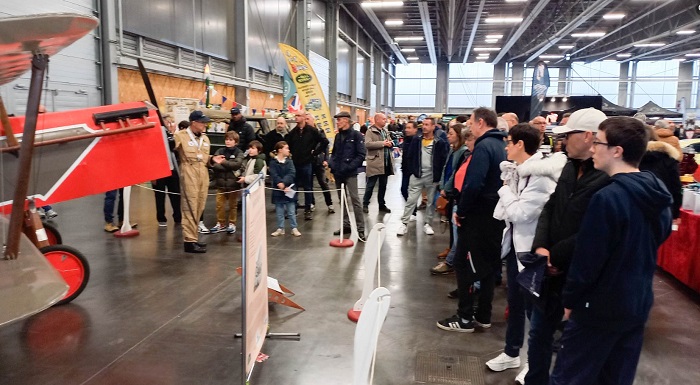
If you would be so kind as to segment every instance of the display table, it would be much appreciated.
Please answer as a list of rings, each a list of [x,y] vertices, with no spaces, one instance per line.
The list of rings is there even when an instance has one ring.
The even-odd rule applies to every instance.
[[[680,215],[681,221],[678,231],[673,231],[669,238],[659,247],[657,265],[669,273],[695,291],[700,293],[700,215],[695,215],[692,211],[682,210]]]

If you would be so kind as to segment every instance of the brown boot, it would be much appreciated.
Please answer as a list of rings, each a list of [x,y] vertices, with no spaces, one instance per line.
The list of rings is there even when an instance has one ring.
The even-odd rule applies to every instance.
[[[449,253],[451,249],[449,247],[447,248],[436,257],[439,259],[445,259]]]

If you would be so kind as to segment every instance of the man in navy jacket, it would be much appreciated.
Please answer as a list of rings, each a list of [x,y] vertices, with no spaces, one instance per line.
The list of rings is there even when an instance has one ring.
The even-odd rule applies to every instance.
[[[646,150],[649,136],[643,123],[630,117],[614,117],[603,121],[598,128],[592,148],[594,166],[611,177],[607,185],[594,194],[589,204],[576,240],[574,252],[562,297],[565,313],[569,320],[563,334],[555,368],[550,378],[550,385],[602,384],[629,385],[633,383],[642,346],[644,329],[653,301],[652,281],[656,266],[657,249],[670,234],[672,217],[671,212],[672,197],[661,181],[649,172],[639,172],[638,165]]]
[[[499,199],[498,190],[503,184],[501,178],[500,163],[506,160],[505,145],[505,138],[507,134],[495,128],[497,124],[497,117],[494,111],[483,107],[475,109],[470,118],[469,125],[472,132],[477,138],[460,192],[457,211],[454,218],[458,228],[458,238],[454,265],[457,277],[459,302],[457,314],[449,318],[437,322],[437,326],[444,330],[462,332],[473,332],[475,327],[487,328],[491,327],[491,315],[493,295],[495,286],[495,270],[501,268],[501,239],[505,223],[492,217],[495,207]],[[474,281],[481,281],[477,311],[474,313],[475,292],[473,286]]]
[[[357,176],[359,167],[361,167],[366,155],[366,150],[364,140],[364,136],[358,131],[352,129],[351,115],[344,111],[334,116],[338,130],[334,140],[333,149],[330,161],[330,167],[335,179],[336,188],[340,189],[341,185],[345,184],[346,192],[352,204],[358,232],[358,239],[363,242],[366,241],[364,230],[365,227],[361,201],[359,196]],[[340,208],[344,211],[343,218],[343,222],[344,234],[350,234],[350,227],[349,214],[344,206]],[[340,235],[340,229],[333,234]],[[338,192],[339,200],[341,192]]]

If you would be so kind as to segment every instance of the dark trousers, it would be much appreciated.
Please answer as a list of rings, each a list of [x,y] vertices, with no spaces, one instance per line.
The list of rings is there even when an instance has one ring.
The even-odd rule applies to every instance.
[[[464,319],[469,320],[474,318],[481,323],[490,323],[493,297],[495,285],[495,269],[500,266],[500,246],[504,222],[495,219],[490,215],[475,215],[463,221],[458,229],[457,247],[454,262],[458,287],[459,301],[457,314]],[[480,281],[479,304],[476,314],[474,314],[474,301],[476,294],[472,285],[476,280]]]
[[[376,184],[379,182],[379,186],[377,199],[380,207],[384,207],[386,205],[385,202],[386,184],[387,186],[388,175],[382,174],[384,175],[375,175],[367,178],[366,186],[365,191],[363,198],[363,206],[368,206]]]
[[[552,357],[552,346],[554,335],[563,316],[563,308],[557,297],[553,297],[549,299],[547,314],[535,306],[532,307],[532,312],[530,320],[530,328],[528,344],[528,354],[529,370],[525,378],[525,384],[548,384]]]
[[[404,199],[404,200],[408,200],[408,188],[411,174],[402,170],[402,178],[401,189],[401,193]]]
[[[506,336],[506,342],[504,351],[508,356],[513,357],[519,356],[520,350],[523,345],[525,332],[525,320],[527,315],[529,316],[531,310],[527,303],[526,299],[517,282],[518,269],[516,255],[513,247],[511,244],[511,250],[506,257],[507,289],[507,301],[509,310],[507,323]]]
[[[179,175],[174,170],[171,176],[159,179],[157,179],[153,185],[155,192],[156,214],[158,222],[167,222],[165,214],[165,201],[166,193],[162,191],[168,191],[168,195],[173,211],[173,219],[175,223],[181,223],[181,204]]]
[[[306,164],[294,164],[296,173],[295,182],[296,186],[295,190],[302,190],[306,191],[304,194],[304,199],[305,211],[310,211],[310,206],[313,201],[313,176],[312,163]]]
[[[320,186],[323,191],[322,193],[327,207],[332,205],[332,197],[330,191],[330,187],[328,183],[328,179],[326,177],[326,168],[321,164],[317,164],[313,166],[313,173]],[[315,204],[315,198],[312,194],[312,204]]]
[[[633,385],[635,374],[641,351],[643,342],[644,325],[637,325],[622,331],[618,330],[613,331],[595,328],[577,323],[573,320],[569,320],[562,336],[562,346],[558,353],[554,369],[550,379],[549,385],[586,385],[590,384],[605,385]]]
[[[104,217],[106,223],[113,223],[114,219],[114,211],[115,201],[117,201],[117,210],[118,220],[121,221],[123,217],[123,187],[122,189],[107,191],[105,194],[103,209]]]

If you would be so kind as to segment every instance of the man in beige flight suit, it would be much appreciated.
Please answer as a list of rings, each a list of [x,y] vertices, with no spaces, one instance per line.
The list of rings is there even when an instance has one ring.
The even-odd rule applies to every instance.
[[[190,253],[206,253],[206,244],[198,242],[197,225],[205,206],[209,183],[209,176],[207,166],[210,161],[219,162],[224,160],[209,156],[210,150],[210,142],[204,131],[207,123],[212,121],[200,111],[194,111],[189,115],[190,127],[184,130],[177,131],[174,135],[175,149],[179,153],[180,165],[180,178],[182,201],[182,222],[184,246],[184,251]]]

